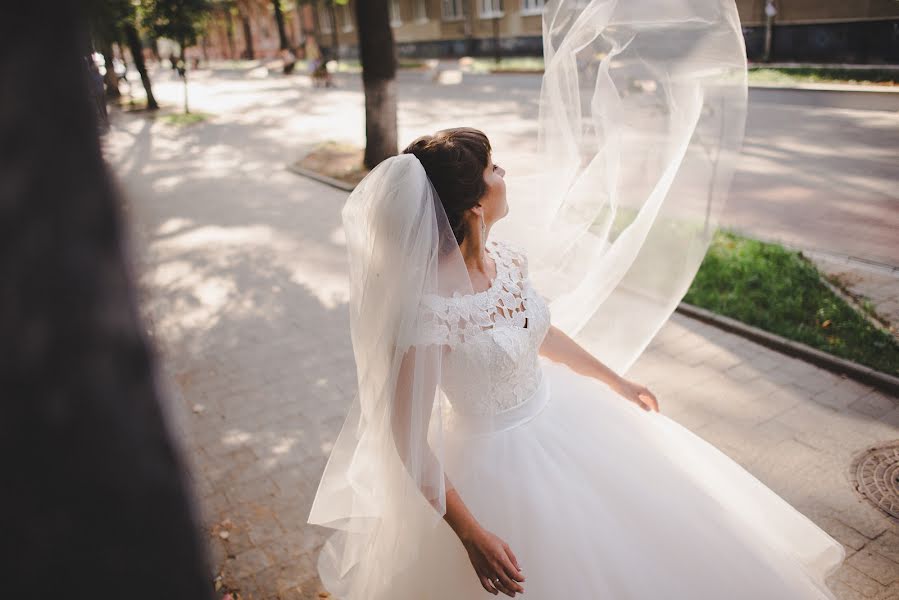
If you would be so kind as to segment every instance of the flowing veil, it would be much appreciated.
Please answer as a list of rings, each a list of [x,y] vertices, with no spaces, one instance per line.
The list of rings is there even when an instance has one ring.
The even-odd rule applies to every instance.
[[[543,18],[545,69],[540,96],[538,157],[529,176],[506,178],[511,213],[492,230],[527,252],[534,287],[549,300],[554,325],[581,339],[598,358],[621,374],[634,362],[683,297],[712,238],[742,141],[746,107],[746,57],[734,0],[549,0]],[[451,412],[441,390],[442,346],[429,343],[420,307],[430,299],[473,293],[467,270],[441,204],[418,158],[408,154],[389,158],[372,170],[350,195],[342,212],[350,267],[350,325],[359,388],[324,471],[308,521],[335,529],[319,555],[319,572],[330,593],[345,600],[364,600],[388,596],[392,580],[417,554],[427,536],[445,514],[447,485],[443,440]]]
[[[493,231],[527,251],[534,286],[550,301],[554,325],[571,335],[620,375],[631,366],[671,314],[688,289],[715,232],[743,140],[747,98],[745,46],[734,0],[550,0],[544,9],[543,28],[545,70],[540,96],[538,155],[528,176],[506,178],[511,213]]]

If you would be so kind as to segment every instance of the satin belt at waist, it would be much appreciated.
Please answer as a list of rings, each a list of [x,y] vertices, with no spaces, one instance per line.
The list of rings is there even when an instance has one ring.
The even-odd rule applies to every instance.
[[[508,430],[528,422],[539,414],[549,402],[550,392],[548,379],[541,369],[540,376],[540,381],[534,393],[521,403],[514,407],[494,414],[467,414],[453,411],[450,418],[449,427],[453,434],[471,435],[493,433]]]

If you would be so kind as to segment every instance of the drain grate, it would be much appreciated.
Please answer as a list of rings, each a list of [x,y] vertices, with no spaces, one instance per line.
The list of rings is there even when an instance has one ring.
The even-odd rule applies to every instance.
[[[853,461],[850,470],[855,479],[854,483],[856,490],[877,508],[893,519],[899,522],[899,440],[869,448],[857,456]]]

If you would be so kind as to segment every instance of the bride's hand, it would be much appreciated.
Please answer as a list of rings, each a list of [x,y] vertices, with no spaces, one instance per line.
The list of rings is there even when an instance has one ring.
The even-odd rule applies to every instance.
[[[623,378],[621,378],[611,387],[614,391],[622,396],[626,399],[636,404],[645,410],[652,410],[659,412],[658,402],[653,393],[649,391],[646,387]]]
[[[524,588],[517,582],[523,582],[525,578],[521,571],[516,558],[511,549],[502,539],[485,529],[479,527],[471,536],[466,539],[462,540],[474,568],[484,589],[495,595],[500,591],[511,597],[515,597],[515,593],[524,593]]]

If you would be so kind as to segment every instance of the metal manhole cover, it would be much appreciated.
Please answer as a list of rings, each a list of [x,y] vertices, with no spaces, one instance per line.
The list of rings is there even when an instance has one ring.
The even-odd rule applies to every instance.
[[[899,441],[895,441],[869,448],[854,459],[850,470],[854,478],[855,489],[877,508],[899,522]]]

